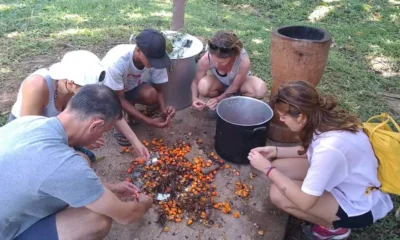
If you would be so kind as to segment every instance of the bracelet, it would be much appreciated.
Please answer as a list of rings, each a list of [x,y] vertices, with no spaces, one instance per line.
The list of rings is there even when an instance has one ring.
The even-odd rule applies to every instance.
[[[270,172],[274,169],[276,168],[272,166],[271,166],[267,168],[266,176],[269,177]]]
[[[277,146],[275,146],[276,152],[275,160],[277,157],[278,159],[278,150]]]

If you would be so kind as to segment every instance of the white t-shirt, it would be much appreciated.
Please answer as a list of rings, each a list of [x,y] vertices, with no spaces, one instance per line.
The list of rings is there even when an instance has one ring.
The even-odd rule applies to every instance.
[[[324,191],[330,192],[334,196],[338,203],[349,216],[358,216],[371,211],[375,221],[384,217],[394,207],[389,195],[378,190],[372,191],[370,195],[366,195],[367,187],[372,186],[378,187],[381,185],[377,176],[378,161],[375,156],[370,142],[366,134],[362,130],[354,134],[347,131],[330,131],[314,136],[313,140],[307,152],[308,159],[310,166],[302,186],[302,191],[310,195],[317,196],[321,196]]]
[[[106,76],[104,82],[105,85],[116,91],[122,90],[127,91],[131,90],[138,86],[144,82],[150,82],[154,84],[160,84],[168,82],[168,75],[166,69],[143,68],[145,69],[140,70],[135,67],[133,63],[133,56],[136,45],[130,44],[122,44],[116,46],[110,50],[102,60],[102,64],[106,71]]]

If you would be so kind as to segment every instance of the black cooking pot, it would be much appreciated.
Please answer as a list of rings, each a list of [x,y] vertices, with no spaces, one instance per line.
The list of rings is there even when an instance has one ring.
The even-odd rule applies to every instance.
[[[269,105],[264,102],[253,98],[241,96],[234,97],[230,97],[223,100],[218,104],[216,109],[218,117],[216,126],[215,149],[220,157],[226,160],[234,163],[245,164],[249,164],[248,154],[252,148],[266,145],[267,133],[270,121],[273,115],[273,111]]]

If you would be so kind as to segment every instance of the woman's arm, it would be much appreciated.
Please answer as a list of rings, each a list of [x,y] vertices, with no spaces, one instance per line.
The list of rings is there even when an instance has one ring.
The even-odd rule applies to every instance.
[[[22,100],[20,116],[37,115],[42,115],[44,107],[48,104],[49,94],[49,90],[46,81],[42,76],[38,75],[32,75],[26,79],[23,83],[22,88]]]
[[[258,151],[252,150],[249,154],[249,158],[251,165],[260,171],[265,175],[268,173],[268,176],[272,181],[278,188],[284,196],[300,209],[306,211],[313,207],[318,201],[319,197],[308,194],[302,191],[300,187],[294,181],[283,174],[276,169],[269,169],[272,167],[271,162],[262,156]]]
[[[198,62],[198,66],[195,77],[192,82],[191,86],[192,94],[192,99],[193,101],[197,100],[199,95],[198,90],[198,86],[200,79],[206,76],[208,70],[210,66],[209,60],[208,57],[208,53],[206,52]]]
[[[268,176],[278,188],[282,194],[301,210],[306,211],[312,208],[318,201],[319,197],[307,194],[302,191],[300,186],[296,184],[293,180],[286,176],[275,168],[270,172]],[[266,170],[262,173],[266,174]]]
[[[326,190],[327,189],[331,189],[344,181],[348,176],[348,170],[346,158],[342,152],[334,147],[328,146],[319,146],[313,149],[312,161],[301,187],[298,185],[291,179],[276,169],[271,169],[271,162],[262,156],[260,152],[253,150],[249,153],[249,158],[251,165],[268,176],[278,188],[282,194],[301,210],[306,211],[313,207]]]

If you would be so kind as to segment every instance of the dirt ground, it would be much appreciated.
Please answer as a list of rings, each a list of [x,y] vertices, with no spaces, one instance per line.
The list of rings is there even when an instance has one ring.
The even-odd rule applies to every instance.
[[[224,214],[219,210],[212,210],[210,218],[215,224],[209,228],[199,223],[194,223],[188,227],[184,222],[180,223],[167,222],[167,226],[171,228],[169,232],[163,232],[161,226],[156,222],[158,217],[153,208],[139,221],[128,226],[124,226],[114,223],[111,231],[106,240],[160,239],[222,239],[283,239],[288,216],[277,209],[268,201],[268,191],[269,183],[264,176],[258,175],[253,181],[249,177],[250,172],[257,173],[250,165],[243,165],[231,164],[232,168],[218,171],[215,183],[219,195],[217,201],[228,199],[233,201],[232,210],[243,213],[238,219],[233,218],[231,214]],[[178,112],[171,127],[167,129],[154,129],[142,124],[132,127],[141,140],[150,140],[154,138],[163,138],[165,143],[169,145],[180,139],[192,144],[192,151],[188,154],[189,158],[196,156],[202,156],[204,152],[213,151],[216,120],[209,119],[206,112],[195,112],[190,108]],[[94,168],[103,180],[114,183],[122,180],[128,177],[127,168],[135,156],[131,154],[120,154],[120,148],[110,132],[109,133],[105,135],[106,143],[104,147],[96,151],[98,158],[103,156],[106,158],[94,164]],[[235,184],[239,179],[254,186],[251,196],[248,200],[237,199],[234,194]],[[203,139],[203,147],[199,148],[195,141],[196,137]],[[242,173],[238,176],[232,172],[233,167]],[[260,236],[257,232],[261,229],[265,231],[264,235]],[[260,225],[258,229],[255,225]]]

